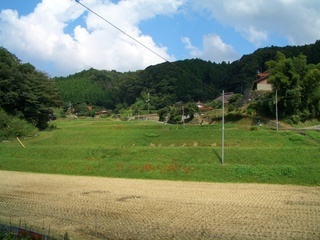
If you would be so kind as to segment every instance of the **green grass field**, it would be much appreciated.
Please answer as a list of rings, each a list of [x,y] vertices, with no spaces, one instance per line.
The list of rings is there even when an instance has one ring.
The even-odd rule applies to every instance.
[[[221,165],[221,125],[187,125],[185,129],[181,126],[167,125],[151,122],[136,121],[128,122],[90,119],[84,120],[78,119],[76,120],[60,120],[53,123],[57,127],[55,131],[41,132],[35,137],[27,139],[21,139],[25,146],[24,148],[15,140],[0,143],[0,170],[7,170],[59,174],[130,178],[179,180],[188,181],[233,182],[246,182],[309,185],[320,185],[320,132],[312,131],[277,131],[262,127],[255,131],[251,131],[249,126],[245,126],[234,124],[225,124],[225,164]]]

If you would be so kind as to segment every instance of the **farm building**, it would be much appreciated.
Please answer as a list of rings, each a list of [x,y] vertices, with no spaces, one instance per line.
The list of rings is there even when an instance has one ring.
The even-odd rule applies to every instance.
[[[258,73],[257,75],[257,79],[253,82],[252,89],[253,90],[258,90],[271,91],[272,89],[272,85],[268,83],[268,79],[270,75],[268,71],[264,71],[266,72]]]
[[[200,111],[210,111],[215,110],[211,107],[206,105],[200,101],[199,101],[196,103]]]
[[[224,95],[224,103],[228,103],[230,98],[235,94],[232,92],[225,92]],[[218,97],[213,101],[222,101],[223,100],[222,95]]]

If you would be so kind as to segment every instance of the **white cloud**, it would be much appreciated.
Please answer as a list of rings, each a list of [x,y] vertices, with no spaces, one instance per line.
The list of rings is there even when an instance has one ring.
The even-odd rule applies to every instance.
[[[189,38],[188,37],[184,37],[181,39],[184,44],[185,44],[185,48],[189,51],[191,56],[195,58],[200,57],[201,54],[202,56],[202,53],[197,47],[193,46]]]
[[[239,54],[236,52],[232,46],[227,44],[223,42],[220,36],[215,34],[211,34],[209,35],[205,35],[203,38],[203,49],[201,50],[194,46],[192,44],[189,38],[185,37],[181,40],[185,43],[185,48],[189,50],[192,58],[200,58],[205,60],[209,60],[213,62],[217,62],[218,63],[224,61],[233,61],[239,58]]]
[[[55,67],[54,75],[67,75],[91,67],[102,69],[115,69],[119,71],[142,69],[152,64],[157,64],[163,60],[98,17],[73,0],[42,0],[31,14],[19,17],[17,11],[5,10],[0,11],[0,44],[13,52],[24,61],[31,62],[37,62],[46,61]],[[151,37],[142,34],[138,26],[141,21],[152,18],[160,14],[174,14],[183,3],[183,0],[147,0],[121,1],[115,4],[108,0],[82,0],[81,2],[135,39],[148,47],[166,59],[170,60],[174,58],[167,53],[167,48],[157,46]],[[71,34],[66,32],[66,28],[73,25],[74,30]]]
[[[256,46],[261,46],[264,41],[265,43],[268,39],[268,32],[264,30],[259,30],[254,28],[256,27],[253,26],[250,26],[243,28],[241,31],[245,38]]]
[[[242,47],[252,46],[257,47],[269,46],[278,44],[273,39],[280,40],[288,44],[298,45],[311,43],[320,38],[320,1],[304,0],[172,0],[123,0],[116,3],[112,0],[79,0],[85,5],[116,26],[169,61],[174,61],[175,57],[168,53],[168,47],[157,44],[152,37],[142,32],[140,25],[145,21],[156,18],[160,15],[173,16],[176,22],[172,23],[176,28],[174,33],[169,31],[160,34],[165,34],[159,42],[163,42],[164,37],[169,38],[166,42],[170,47],[170,51],[176,51],[179,55],[180,46],[172,44],[171,39],[178,39],[182,36],[190,36],[182,40],[191,57],[196,57],[217,62],[234,60],[240,57],[234,49],[240,36]],[[24,61],[32,63],[41,70],[48,71],[49,65],[51,75],[66,75],[92,67],[99,69],[114,69],[120,71],[127,71],[140,69],[165,61],[130,38],[83,7],[74,0],[43,0],[37,6],[32,13],[21,17],[17,11],[9,10],[0,10],[0,45],[12,52]],[[196,39],[200,31],[195,31],[191,27],[189,32],[184,24],[193,23],[193,17],[197,18],[199,12],[210,19],[203,24],[201,34],[204,34],[201,48],[189,40]],[[228,33],[220,32],[213,28],[220,24]],[[182,17],[190,19],[184,23]],[[178,38],[175,34],[181,34]]]
[[[223,24],[231,27],[240,33],[250,42],[259,47],[269,43],[272,36],[275,36],[279,38],[286,39],[289,44],[306,44],[315,42],[315,40],[320,39],[320,14],[320,1],[292,0],[226,0],[222,1],[218,0],[203,0],[201,1],[193,0],[194,7],[198,10],[206,12],[213,18]]]

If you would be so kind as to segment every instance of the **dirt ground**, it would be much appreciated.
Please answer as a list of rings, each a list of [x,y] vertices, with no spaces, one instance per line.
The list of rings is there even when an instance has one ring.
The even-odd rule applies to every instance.
[[[51,233],[57,233],[62,234],[68,231],[69,239],[197,239],[320,239],[320,187],[308,187],[281,185],[247,184],[237,184],[140,180],[53,175],[0,171],[0,220],[30,224],[45,229],[50,228]]]

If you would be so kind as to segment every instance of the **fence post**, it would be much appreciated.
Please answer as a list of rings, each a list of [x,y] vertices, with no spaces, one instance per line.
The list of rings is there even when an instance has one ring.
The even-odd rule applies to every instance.
[[[68,234],[67,231],[64,235],[63,240],[69,240]]]
[[[97,213],[95,213],[95,235],[97,238]]]

